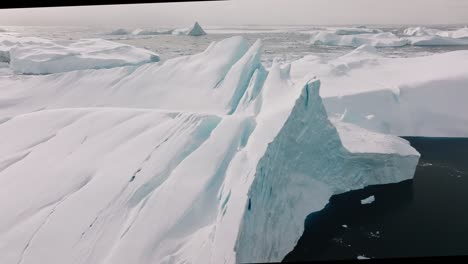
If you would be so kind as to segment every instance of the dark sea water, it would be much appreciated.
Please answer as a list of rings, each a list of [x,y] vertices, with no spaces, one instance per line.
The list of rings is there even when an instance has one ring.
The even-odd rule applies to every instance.
[[[394,184],[371,186],[364,189],[333,196],[325,209],[309,215],[305,222],[305,231],[294,250],[285,257],[284,262],[293,261],[355,259],[359,256],[378,258],[468,255],[468,138],[406,138],[422,155],[416,171],[414,179]],[[361,205],[360,200],[370,196],[375,195],[375,203]]]

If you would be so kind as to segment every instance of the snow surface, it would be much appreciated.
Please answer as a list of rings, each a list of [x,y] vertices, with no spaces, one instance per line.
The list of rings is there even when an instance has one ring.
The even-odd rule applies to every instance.
[[[280,261],[296,244],[303,231],[305,216],[323,208],[332,195],[374,184],[392,183],[412,178],[419,159],[419,153],[406,142],[395,136],[378,134],[338,120],[330,121],[319,94],[321,82],[315,78],[293,79],[291,66],[275,63],[268,72],[260,63],[261,41],[249,46],[245,38],[235,37],[211,44],[203,53],[168,60],[164,62],[107,69],[91,69],[40,76],[0,76],[0,137],[6,139],[0,145],[0,263],[59,263],[227,263]],[[360,143],[359,135],[366,136],[365,146],[355,146]]]
[[[341,46],[354,47],[358,47],[365,44],[376,47],[399,47],[404,46],[409,44],[408,40],[402,39],[394,34],[389,32],[374,34],[345,35],[341,35],[324,31],[319,31],[311,34],[311,43],[314,45]]]
[[[375,200],[375,196],[370,196],[366,198],[362,200],[361,199],[361,203],[362,205],[366,204],[370,204],[374,202]]]
[[[53,40],[31,37],[23,37],[7,35],[0,35],[0,62],[8,62],[12,70],[17,73],[30,74],[46,74],[86,69],[95,69],[119,67],[129,65],[138,65],[146,63],[159,61],[159,56],[153,52],[127,45],[100,39],[85,39],[76,41],[72,40]]]
[[[387,58],[380,55],[373,47],[363,46],[348,54],[330,61],[326,61],[312,57],[306,57],[292,63],[291,72],[293,79],[300,79],[306,76],[317,76],[325,86],[321,91],[327,111],[331,116],[376,132],[405,136],[468,137],[468,107],[465,100],[468,96],[468,51],[464,50],[413,58]]]

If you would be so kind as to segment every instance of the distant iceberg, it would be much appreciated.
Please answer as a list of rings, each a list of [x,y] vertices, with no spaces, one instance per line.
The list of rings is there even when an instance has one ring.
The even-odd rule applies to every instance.
[[[174,30],[172,29],[137,29],[132,32],[132,35],[171,35]]]
[[[376,47],[399,47],[404,46],[409,44],[408,40],[402,39],[390,32],[374,34],[343,35],[339,35],[335,33],[333,33],[322,31],[311,33],[311,38],[310,42],[314,45],[340,46],[353,47],[358,47],[365,44]]]
[[[409,42],[414,46],[468,46],[468,38],[465,39],[461,38],[444,37],[439,35],[424,35],[426,36],[412,37],[408,38]]]
[[[251,45],[240,36],[213,43],[202,53],[168,60],[164,62],[97,70],[91,69],[24,78],[6,77],[1,79],[2,103],[9,106],[0,110],[0,138],[9,138],[0,143],[0,206],[2,213],[0,220],[0,263],[36,263],[38,259],[45,263],[178,263],[236,263],[281,261],[294,247],[302,234],[306,215],[324,208],[332,195],[374,184],[392,183],[412,178],[419,159],[419,153],[401,138],[369,131],[352,124],[329,118],[320,95],[321,83],[317,78],[307,77],[299,80],[292,77],[293,67],[276,63],[267,71],[260,62],[262,46],[260,40]]]
[[[132,33],[132,31],[126,29],[120,28],[118,29],[116,29],[108,33],[108,35],[127,35]]]
[[[445,38],[450,39],[464,39],[468,38],[468,27],[458,28],[460,29],[446,31],[442,30],[434,29],[423,27],[411,27],[404,30],[403,34],[409,36],[414,36],[418,37],[427,36],[432,36]]]
[[[131,65],[138,65],[146,63],[159,61],[159,55],[148,50],[137,48],[132,46],[104,40],[100,39],[85,39],[76,41],[70,40],[54,40],[30,37],[0,36],[0,62],[8,62],[11,69],[16,73],[31,74],[46,74],[86,69],[110,68]]]
[[[206,35],[206,33],[199,24],[198,22],[195,22],[195,24],[189,28],[175,29],[172,33],[175,35],[180,35],[197,36],[201,36]]]
[[[436,35],[439,31],[434,29],[430,29],[425,27],[408,27],[410,28],[406,28],[403,32],[404,35],[409,36],[423,36],[432,35]]]
[[[364,27],[357,27],[355,28],[338,28],[334,30],[334,34],[341,35],[348,35],[367,34],[371,34],[382,33],[383,31],[379,29],[372,29]]]

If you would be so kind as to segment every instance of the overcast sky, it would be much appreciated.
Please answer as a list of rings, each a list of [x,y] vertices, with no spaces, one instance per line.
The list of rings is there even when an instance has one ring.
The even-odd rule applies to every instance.
[[[257,24],[273,25],[316,24],[449,24],[468,23],[468,0],[231,0],[218,2],[165,3],[137,5],[101,6],[47,8],[0,10],[0,25],[50,25],[91,26],[95,25],[104,26],[142,26],[147,27],[170,26],[179,26],[191,24],[196,20],[203,25],[215,26]]]

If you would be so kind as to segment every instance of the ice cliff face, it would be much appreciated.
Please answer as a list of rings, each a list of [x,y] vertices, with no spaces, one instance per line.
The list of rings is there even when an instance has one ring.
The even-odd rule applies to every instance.
[[[261,43],[257,42],[250,47],[244,39],[237,37],[212,44],[202,53],[157,63],[108,69],[67,72],[42,76],[0,77],[2,96],[0,112],[0,138],[9,138],[0,145],[0,263],[58,263],[232,263],[280,261],[295,245],[302,233],[304,220],[308,214],[323,208],[333,194],[370,185],[402,181],[413,176],[420,155],[407,142],[395,136],[379,134],[336,120],[330,121],[319,93],[320,81],[314,78],[299,80],[291,78],[291,66],[275,64],[268,72],[260,63]]]

